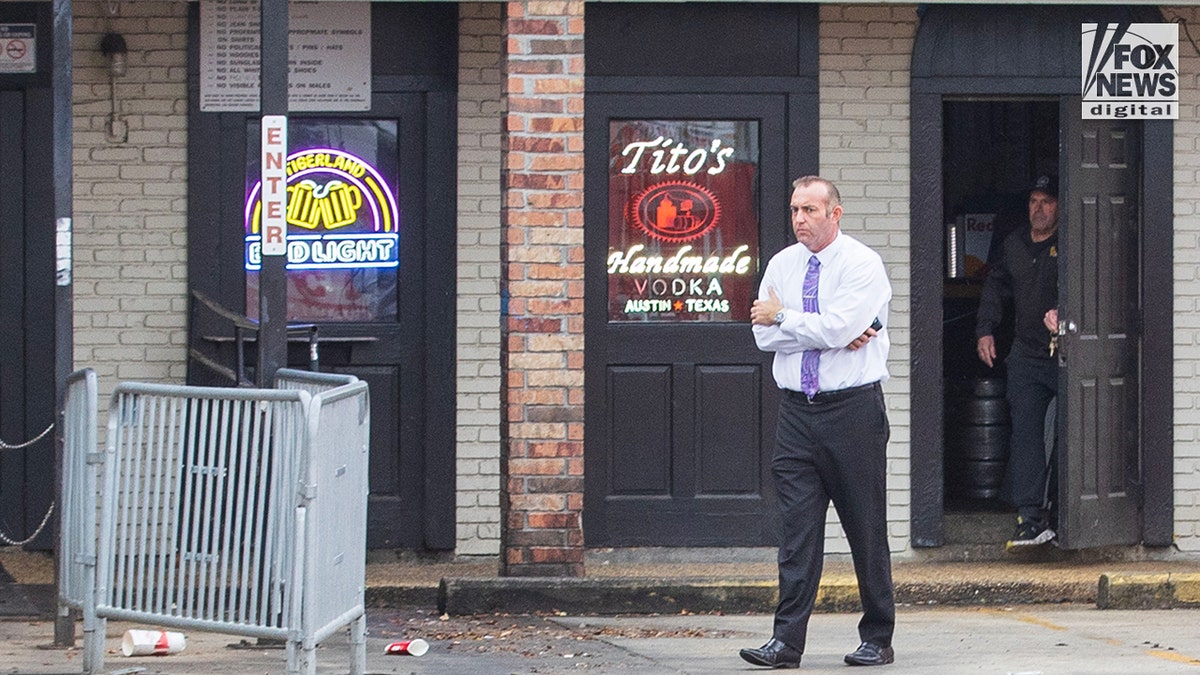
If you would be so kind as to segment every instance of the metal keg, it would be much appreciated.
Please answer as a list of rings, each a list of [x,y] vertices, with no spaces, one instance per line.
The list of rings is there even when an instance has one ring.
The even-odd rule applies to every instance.
[[[1009,453],[1010,423],[1009,409],[1005,396],[1005,380],[998,378],[971,378],[947,382],[945,464],[947,497],[969,500],[994,499],[999,497]]]

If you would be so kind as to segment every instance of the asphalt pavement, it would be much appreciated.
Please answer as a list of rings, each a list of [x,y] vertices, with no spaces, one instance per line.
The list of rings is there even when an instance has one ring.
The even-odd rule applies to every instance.
[[[598,550],[589,552],[586,576],[578,579],[501,577],[495,558],[469,559],[374,553],[367,565],[368,673],[508,674],[513,673],[744,673],[764,670],[742,662],[736,651],[761,645],[769,636],[776,587],[773,551],[762,549],[698,551]],[[1175,552],[1137,550],[1082,556],[1045,547],[1029,556],[995,555],[976,561],[925,558],[896,561],[893,568],[899,605],[895,664],[884,667],[884,673],[1044,675],[1063,673],[1200,673],[1200,558]],[[53,564],[49,555],[0,548],[0,674],[56,675],[82,672],[80,637],[73,648],[53,647]],[[158,657],[123,657],[119,642],[126,629],[155,626],[108,622],[105,672],[112,675],[284,673],[286,661],[283,649],[230,635],[185,630],[186,648],[178,654]],[[857,647],[857,591],[849,561],[832,554],[827,560],[801,672],[846,672],[841,656]],[[317,673],[347,673],[350,662],[346,637],[339,633],[320,646]],[[385,655],[388,643],[413,637],[429,641],[430,651],[421,657]]]
[[[734,615],[700,614],[605,616],[506,614],[452,617],[421,610],[370,610],[367,674],[411,673],[493,675],[570,672],[696,674],[764,672],[738,658],[738,649],[761,644],[770,633],[771,617],[766,614]],[[879,669],[881,673],[929,675],[975,673],[1011,675],[1170,673],[1200,673],[1200,610],[1100,610],[1084,604],[988,607],[899,607],[895,643],[896,663]],[[286,668],[284,651],[224,635],[188,631],[186,648],[178,654],[154,657],[125,657],[120,654],[120,635],[135,624],[108,622],[106,671],[112,675],[155,674],[202,675],[280,673]],[[80,649],[47,648],[53,636],[52,622],[44,620],[0,620],[0,674],[56,675],[81,672]],[[856,647],[857,613],[815,614],[800,672],[847,673],[841,657]],[[340,634],[327,640],[318,651],[318,674],[348,673],[349,653],[345,638]],[[388,642],[419,637],[432,645],[424,656],[389,656],[384,653]]]

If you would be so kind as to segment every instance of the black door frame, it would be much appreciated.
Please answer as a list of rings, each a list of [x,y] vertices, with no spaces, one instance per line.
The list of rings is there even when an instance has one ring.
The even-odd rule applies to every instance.
[[[69,71],[71,17],[54,16],[65,9],[59,2],[15,2],[0,4],[0,22],[36,25],[35,73],[0,73],[0,200],[0,306],[4,318],[0,338],[7,349],[0,360],[0,438],[13,445],[33,440],[56,421],[57,398],[72,365],[72,339],[69,247],[62,248],[56,233],[70,234],[71,146],[70,78],[60,74]],[[21,541],[35,533],[56,499],[56,436],[50,433],[27,448],[0,453],[0,531]],[[49,523],[27,547],[47,550],[54,547],[54,523]],[[56,278],[56,264],[63,264],[62,276]]]
[[[585,126],[585,204],[608,204],[608,116],[647,119],[756,119],[765,116],[749,102],[768,99],[782,111],[780,136],[771,137],[761,126],[759,276],[774,253],[793,242],[786,211],[791,179],[819,171],[819,103],[816,7],[744,3],[647,3],[620,6],[588,5],[588,24]],[[610,333],[604,306],[588,299],[585,320],[586,437],[584,510],[586,546],[627,545],[693,546],[772,545],[774,533],[766,519],[734,535],[737,541],[713,533],[646,531],[635,541],[626,532],[609,532],[602,486],[607,477],[608,402],[599,392],[605,391],[607,358],[612,347],[601,337]],[[607,298],[607,277],[601,252],[608,249],[607,215],[592,211],[585,225],[585,298]],[[772,445],[778,395],[769,373],[769,355],[753,353],[728,360],[739,369],[753,359],[769,393],[763,397],[757,428],[767,446]],[[754,352],[753,341],[746,323],[707,327],[719,342]],[[662,34],[700,36],[697,46],[687,49],[659,49]],[[768,454],[761,465],[765,499],[755,501],[769,515],[774,497]],[[674,396],[684,400],[701,388],[687,377],[678,377]],[[643,355],[658,349],[654,363],[671,365],[669,345],[647,345]],[[680,445],[689,443],[696,429],[676,429]],[[768,147],[782,159],[767,165]],[[704,517],[721,517],[715,508]],[[697,365],[683,362],[682,370]],[[724,103],[709,105],[720,97]]]
[[[608,244],[608,136],[610,119],[707,119],[758,120],[760,125],[759,192],[756,196],[759,213],[759,275],[769,257],[788,244],[784,208],[788,189],[786,148],[770,140],[804,128],[796,118],[798,106],[782,93],[683,95],[677,93],[609,94],[590,90],[584,146],[592,149],[586,161],[586,202],[602,206],[590,209],[585,219],[585,330],[589,345],[585,357],[586,399],[591,402],[585,412],[586,455],[584,505],[590,526],[585,529],[586,546],[763,546],[775,543],[771,522],[773,490],[769,464],[778,394],[770,375],[770,357],[756,350],[746,324],[741,321],[722,324],[609,324],[608,319],[608,277],[604,268]],[[728,495],[660,494],[612,499],[610,492],[612,434],[613,370],[654,368],[669,381],[663,435],[669,454],[667,483],[683,492],[703,483],[692,453],[703,445],[702,421],[697,402],[705,396],[719,397],[703,385],[721,377],[721,370],[743,384],[754,370],[761,404],[755,430],[745,430],[761,451],[757,454],[758,482],[763,491],[759,500],[748,494]],[[690,362],[706,349],[699,344],[716,345],[721,355],[710,361]]]
[[[920,30],[914,48],[911,88],[911,170],[912,370],[911,468],[912,482],[912,545],[918,548],[943,546],[943,425],[942,310],[943,260],[943,248],[942,205],[943,99],[953,96],[1007,98],[1079,95],[1079,73],[1049,72],[1040,77],[987,73],[966,73],[938,59],[953,60],[953,53],[938,51],[932,43],[939,26],[934,26],[923,45]],[[1173,532],[1173,346],[1170,339],[1173,322],[1173,122],[1148,120],[1144,125],[1142,186],[1144,227],[1142,276],[1143,304],[1142,325],[1155,327],[1143,333],[1140,389],[1143,480],[1142,543],[1153,546],[1170,545]],[[969,13],[975,20],[953,22],[959,38],[984,52],[996,44],[995,63],[1015,47],[994,39],[995,24],[987,21],[1018,9],[937,6],[926,11]],[[1097,8],[1059,7],[1048,11],[1066,14],[1078,37],[1078,25]],[[1102,12],[1151,11],[1156,15],[1157,9],[1110,7]],[[1040,59],[1049,69],[1065,68],[1061,59]],[[1052,35],[1033,44],[1061,44],[1063,35]],[[1148,16],[1119,16],[1124,20],[1156,21]]]

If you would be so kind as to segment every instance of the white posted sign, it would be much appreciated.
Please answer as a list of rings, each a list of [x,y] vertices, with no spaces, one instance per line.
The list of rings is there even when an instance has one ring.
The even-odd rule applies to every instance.
[[[261,200],[261,251],[264,256],[285,256],[287,249],[287,230],[286,215],[287,179],[285,166],[287,154],[287,115],[267,115],[262,117],[261,160],[262,195]]]

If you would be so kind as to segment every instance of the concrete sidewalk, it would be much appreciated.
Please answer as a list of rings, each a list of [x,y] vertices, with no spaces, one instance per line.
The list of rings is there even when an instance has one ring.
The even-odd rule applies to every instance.
[[[760,644],[769,636],[776,588],[772,549],[666,550],[589,550],[581,579],[499,577],[497,558],[454,559],[372,552],[368,566],[368,673],[556,673],[585,669],[593,672],[698,673],[761,672],[738,659],[737,649]],[[897,662],[888,673],[1078,673],[1193,672],[1200,663],[1200,635],[1194,631],[1200,608],[1200,558],[1160,551],[1123,550],[1112,560],[1094,552],[1086,556],[1047,548],[1039,552],[977,562],[909,558],[893,564],[898,605]],[[50,556],[0,547],[0,674],[53,675],[80,672],[80,638],[72,650],[53,646],[53,565]],[[109,621],[106,673],[195,675],[283,672],[285,652],[227,635],[188,631],[186,651],[166,658],[123,658],[119,652],[120,637],[127,628],[150,626]],[[840,656],[856,647],[857,597],[851,565],[840,556],[829,556],[802,666],[810,672],[845,672]],[[345,636],[336,634],[320,646],[319,673],[345,673],[349,662]],[[385,656],[387,642],[420,636],[432,643],[430,653],[420,658]]]
[[[770,613],[777,594],[774,549],[601,549],[588,551],[583,578],[501,577],[496,557],[454,559],[372,551],[367,568],[366,606],[373,608],[423,608],[453,615],[554,612],[573,614],[673,614],[683,612]],[[1102,553],[1074,554],[1047,547],[1039,551],[972,562],[913,558],[893,563],[897,603],[912,606],[984,606],[1059,603],[1088,604],[1104,609],[1200,608],[1200,557],[1158,552],[1105,560]],[[53,614],[53,562],[49,555],[0,548],[0,617],[47,617]],[[820,612],[857,612],[857,588],[851,565],[844,556],[828,556],[816,605]]]
[[[578,672],[631,674],[702,675],[769,672],[741,661],[737,650],[760,645],[772,631],[770,614],[696,614],[604,616],[490,614],[470,617],[449,617],[415,611],[371,609],[368,613],[367,674],[405,673],[493,675]],[[1075,604],[978,607],[898,607],[894,664],[879,672],[889,675],[960,675],[967,672],[1032,675],[1162,673],[1194,673],[1200,664],[1200,634],[1195,629],[1200,610],[1103,611]],[[266,649],[228,635],[186,631],[186,649],[175,655],[156,657],[123,657],[119,650],[121,634],[135,624],[108,622],[104,673],[111,675],[258,675],[284,672],[286,660],[282,649]],[[82,672],[79,649],[47,648],[53,629],[51,621],[0,621],[0,675],[68,675]],[[857,613],[824,613],[811,618],[801,672],[848,673],[841,656],[857,647]],[[318,675],[346,674],[350,655],[344,634],[337,633],[323,642],[317,650]],[[429,642],[430,650],[422,657],[386,656],[384,647],[392,641],[419,637]]]

